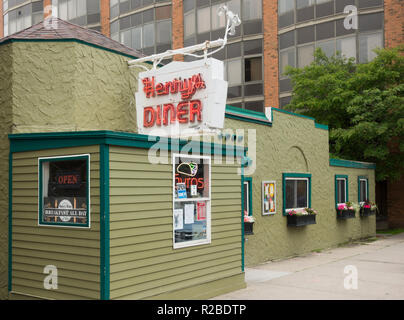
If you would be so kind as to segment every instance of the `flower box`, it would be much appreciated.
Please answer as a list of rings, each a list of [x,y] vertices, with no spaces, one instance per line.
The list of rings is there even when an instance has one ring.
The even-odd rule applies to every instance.
[[[355,210],[350,209],[338,210],[337,208],[337,218],[340,219],[346,219],[355,218]]]
[[[316,214],[308,214],[304,215],[287,215],[287,225],[296,227],[308,225],[312,224],[316,224]]]
[[[374,209],[361,207],[360,212],[360,216],[363,217],[367,217],[375,214],[376,212],[376,210]]]
[[[250,235],[254,234],[253,231],[253,226],[254,222],[244,222],[244,235]]]

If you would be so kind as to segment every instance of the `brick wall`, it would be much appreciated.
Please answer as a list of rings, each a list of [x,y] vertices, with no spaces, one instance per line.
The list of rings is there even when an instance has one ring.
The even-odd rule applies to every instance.
[[[404,227],[404,196],[403,198],[404,192],[404,173],[399,181],[388,181],[387,197],[388,217],[388,222],[389,228],[393,228]]]
[[[395,47],[399,45],[404,43],[404,0],[384,0],[384,7],[385,5],[384,13],[385,35],[385,47]]]
[[[1,39],[4,35],[4,28],[3,11],[3,0],[0,0],[0,37]]]
[[[44,19],[45,19],[50,16],[52,15],[52,0],[45,0],[43,1],[44,15]]]
[[[264,84],[265,106],[278,107],[279,105],[279,101],[278,94],[279,96],[278,67],[278,39],[277,32],[278,28],[277,5],[277,1],[269,0],[263,0],[263,29],[264,33],[263,44],[264,79]]]
[[[101,19],[100,17],[101,23],[101,33],[108,37],[110,37],[110,0],[101,0],[100,13]]]
[[[184,44],[184,32],[183,9],[183,1],[181,0],[172,0],[172,49],[174,49],[183,48]],[[174,57],[174,60],[181,61],[183,61],[183,56],[179,55],[178,55]]]

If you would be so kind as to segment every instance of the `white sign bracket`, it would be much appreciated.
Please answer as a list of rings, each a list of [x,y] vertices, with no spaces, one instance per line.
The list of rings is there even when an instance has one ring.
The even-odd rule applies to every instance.
[[[168,50],[162,53],[157,54],[128,61],[128,67],[135,67],[139,66],[142,62],[153,61],[153,69],[156,69],[163,59],[171,58],[176,55],[187,55],[192,56],[198,58],[204,58],[205,60],[210,56],[224,48],[227,43],[227,35],[235,35],[235,28],[241,24],[239,16],[230,11],[226,5],[222,5],[218,10],[218,15],[220,16],[224,14],[226,15],[226,29],[224,39],[220,38],[214,41],[206,41],[202,43],[196,45],[178,49]],[[194,54],[194,52],[203,50],[203,55],[198,55]],[[213,51],[208,52],[208,50],[214,48],[219,48]]]

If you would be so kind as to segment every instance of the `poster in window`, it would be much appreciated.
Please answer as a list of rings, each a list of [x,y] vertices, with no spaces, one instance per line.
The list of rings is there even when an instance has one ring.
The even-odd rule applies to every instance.
[[[203,202],[198,202],[197,205],[197,220],[199,221],[206,220],[206,204]]]
[[[40,187],[39,194],[40,199],[39,212],[39,225],[55,226],[90,227],[89,204],[89,155],[83,155],[81,156],[69,156],[57,158],[39,158]]]
[[[268,215],[275,214],[276,212],[276,182],[274,181],[263,181],[262,184],[262,209],[263,215]]]

